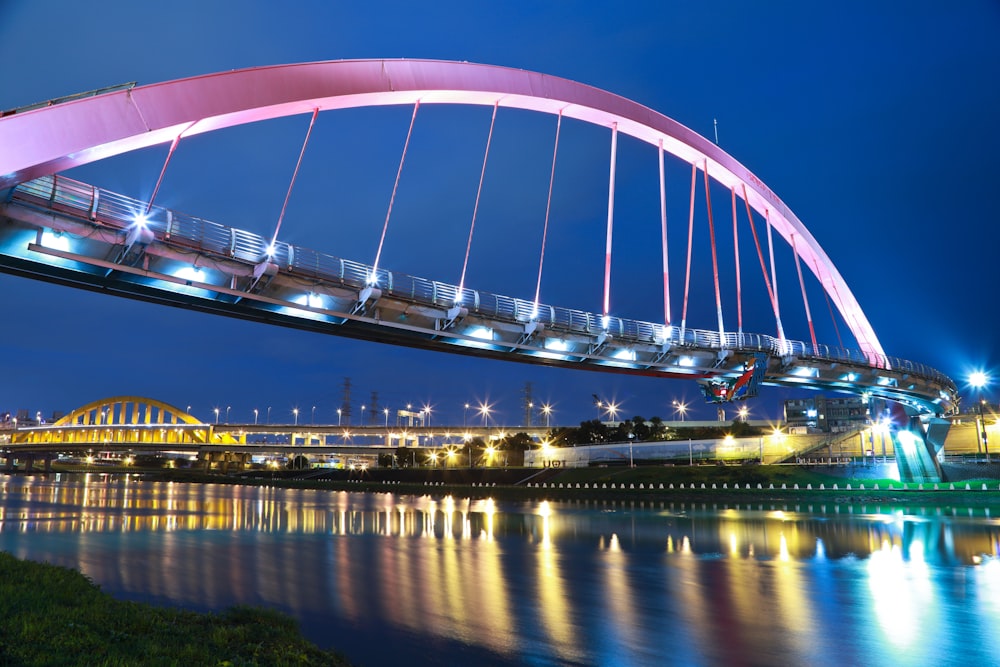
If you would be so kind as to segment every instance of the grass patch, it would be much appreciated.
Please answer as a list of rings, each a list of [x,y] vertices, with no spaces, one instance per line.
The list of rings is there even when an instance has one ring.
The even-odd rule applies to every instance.
[[[80,573],[72,569],[18,559],[0,551],[0,665],[58,665],[119,666],[132,665],[313,665],[346,666],[350,663],[334,653],[324,651],[302,638],[296,620],[278,612],[259,608],[235,607],[219,614],[205,614],[113,599]]]

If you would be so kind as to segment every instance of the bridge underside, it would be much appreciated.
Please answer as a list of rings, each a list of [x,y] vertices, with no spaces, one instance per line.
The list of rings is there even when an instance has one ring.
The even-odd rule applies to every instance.
[[[347,337],[536,364],[661,377],[738,381],[755,364],[766,363],[761,383],[860,393],[897,401],[920,413],[940,414],[951,408],[956,387],[944,374],[904,360],[887,359],[884,367],[874,367],[861,352],[812,345],[755,334],[730,334],[654,324],[548,306],[391,272],[281,243],[269,254],[266,241],[258,235],[153,207],[147,227],[136,225],[134,211],[143,211],[143,203],[61,177],[44,177],[9,190],[0,206],[0,272],[182,308]]]

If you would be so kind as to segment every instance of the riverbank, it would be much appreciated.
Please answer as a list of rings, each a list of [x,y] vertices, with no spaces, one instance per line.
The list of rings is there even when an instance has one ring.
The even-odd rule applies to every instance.
[[[162,470],[141,472],[144,479],[182,482],[260,485],[266,486],[412,494],[445,494],[513,500],[613,500],[618,499],[687,502],[744,502],[820,501],[832,503],[889,502],[896,504],[940,505],[997,508],[1000,512],[1000,484],[992,468],[982,468],[983,477],[971,476],[956,482],[902,484],[887,476],[889,466],[786,466],[751,465],[747,466],[673,466],[599,467],[570,469],[492,468],[422,468],[309,471],[251,471],[228,475],[190,470]]]
[[[262,608],[236,607],[220,613],[205,614],[113,599],[76,570],[18,559],[0,551],[0,665],[135,665],[139,664],[190,665],[306,665],[348,667],[347,659],[320,649],[303,638],[294,618]]]

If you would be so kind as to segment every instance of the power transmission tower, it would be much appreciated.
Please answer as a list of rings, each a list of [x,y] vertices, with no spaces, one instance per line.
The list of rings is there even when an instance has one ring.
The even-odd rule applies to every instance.
[[[533,413],[534,405],[532,391],[532,382],[526,382],[525,387],[523,391],[524,425],[530,427],[533,425]]]
[[[351,381],[350,377],[344,377],[341,414],[344,424],[351,424]]]

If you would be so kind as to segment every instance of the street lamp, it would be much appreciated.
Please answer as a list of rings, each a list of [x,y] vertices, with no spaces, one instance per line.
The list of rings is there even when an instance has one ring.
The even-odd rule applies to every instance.
[[[979,410],[979,419],[978,428],[981,446],[985,451],[987,462],[989,459],[988,441],[983,409],[986,400],[981,396],[982,390],[989,382],[989,377],[982,371],[975,371],[969,375],[969,383],[980,395],[978,410]]]
[[[186,411],[189,415],[190,414],[191,408],[193,406],[189,405],[188,404]]]
[[[342,417],[342,409],[338,408],[336,411],[338,416],[338,427],[342,426],[341,425]]]
[[[619,408],[618,404],[614,402],[610,402],[606,404],[606,409],[610,421],[616,421]]]
[[[219,416],[220,410],[218,407],[214,408],[215,418],[215,420],[216,426],[219,422]]]
[[[226,411],[226,418],[225,423],[229,424],[230,420],[230,418],[229,420],[230,414],[231,406],[227,406]]]
[[[254,424],[256,425],[258,424],[258,420],[259,410],[255,407],[253,411],[254,413]]]
[[[270,420],[271,406],[268,406],[266,416],[266,423],[269,424]]]
[[[299,410],[298,408],[293,408],[294,421],[294,425],[296,425],[297,427]]]
[[[552,411],[552,406],[548,404],[542,404],[541,410],[545,417],[545,425],[548,429],[550,425],[550,418]]]
[[[672,403],[675,413],[680,415],[680,421],[684,422],[687,409],[687,404],[680,402],[674,399]]]
[[[311,419],[311,424],[315,424],[315,417],[316,405],[312,406]]]
[[[366,405],[361,405],[361,426],[365,426],[365,419]]]
[[[388,428],[388,423],[389,415],[390,411],[389,408],[384,408],[383,411],[385,419],[385,427]]]
[[[467,427],[467,416],[470,405],[469,403],[465,403],[464,406],[463,427]]]
[[[741,406],[738,411],[738,416],[741,422],[746,422],[747,420],[749,410],[746,406]]]
[[[431,405],[424,405],[423,410],[426,416],[426,421],[425,426],[430,426],[431,410]]]
[[[484,403],[479,405],[479,411],[483,418],[483,426],[488,429],[489,421],[490,408],[489,404]]]

